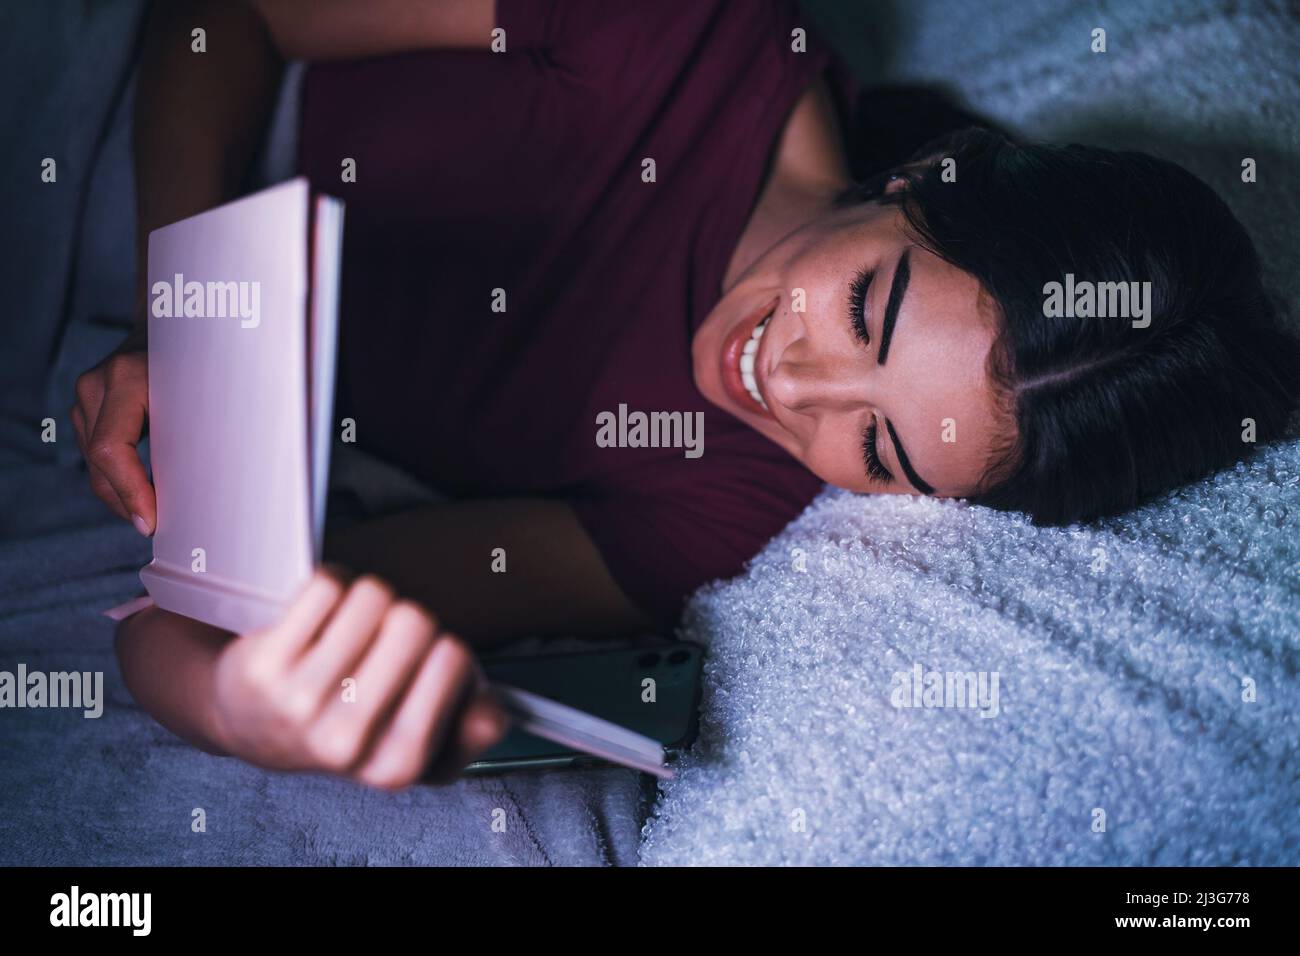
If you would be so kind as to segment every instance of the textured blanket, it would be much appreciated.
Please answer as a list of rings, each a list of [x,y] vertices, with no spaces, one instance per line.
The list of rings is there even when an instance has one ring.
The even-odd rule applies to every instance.
[[[1300,816],[1296,812],[1300,735],[1300,612],[1296,577],[1300,562],[1300,446],[1292,443],[1142,512],[1086,530],[1049,531],[977,507],[829,491],[766,549],[746,576],[698,595],[686,630],[710,646],[701,744],[677,779],[668,783],[642,849],[647,863],[1294,864],[1300,857]]]

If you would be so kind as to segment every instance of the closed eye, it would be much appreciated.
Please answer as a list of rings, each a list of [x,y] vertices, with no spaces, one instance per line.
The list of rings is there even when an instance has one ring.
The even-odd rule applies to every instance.
[[[878,482],[887,483],[893,480],[893,476],[883,464],[877,451],[878,431],[877,425],[874,419],[864,432],[862,443],[862,449],[865,469],[868,477]]]
[[[866,297],[875,272],[865,267],[855,277],[850,288],[849,304],[848,308],[850,324],[856,337],[864,344],[868,344],[870,339],[865,320],[865,311]]]
[[[870,335],[866,326],[865,309],[866,299],[874,274],[873,270],[865,267],[857,273],[851,284],[848,309],[851,328],[859,341],[865,345],[870,344]],[[892,475],[884,465],[877,450],[878,438],[878,427],[874,420],[863,433],[861,446],[865,471],[871,480],[881,483],[887,483],[892,480]]]

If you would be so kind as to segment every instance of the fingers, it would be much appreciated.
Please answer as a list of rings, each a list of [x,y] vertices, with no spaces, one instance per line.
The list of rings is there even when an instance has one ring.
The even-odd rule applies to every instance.
[[[86,430],[83,436],[87,439],[98,417],[105,389],[105,379],[102,367],[98,366],[79,376],[75,384],[75,392],[78,406],[83,413]]]
[[[79,405],[73,405],[69,412],[70,418],[74,427],[74,432],[78,446],[84,458],[86,453],[86,426],[85,417]]]
[[[219,658],[215,680],[218,715],[228,750],[257,764],[282,769],[312,769],[316,766],[304,742],[319,714],[328,689],[291,678],[293,664],[316,637],[342,599],[346,589],[335,574],[320,569],[310,579],[274,625],[242,634],[225,648]]]
[[[142,351],[123,351],[111,356],[98,366],[78,377],[75,389],[78,402],[70,412],[79,447],[87,462],[92,490],[116,514],[133,522],[142,534],[151,535],[156,523],[156,497],[135,447],[144,431],[148,400],[147,357]]]
[[[275,626],[246,636],[257,643],[257,649],[267,668],[282,671],[296,661],[315,638],[345,594],[345,587],[336,574],[322,569],[315,573]]]
[[[303,680],[335,685],[345,676],[355,675],[356,667],[377,634],[394,600],[393,590],[376,577],[367,575],[356,580],[322,632],[320,638],[305,649],[298,667]]]
[[[484,689],[472,702],[461,716],[452,742],[443,748],[420,779],[437,784],[447,784],[458,778],[464,768],[501,740],[509,730],[509,717],[491,693]]]
[[[274,626],[242,635],[223,650],[215,679],[223,732],[229,751],[266,767],[323,771],[348,776],[379,788],[396,789],[417,782],[435,754],[440,778],[448,779],[505,733],[508,721],[499,703],[490,694],[469,648],[453,635],[439,634],[434,618],[414,602],[395,599],[391,588],[370,576],[346,586],[333,571],[317,572]]]
[[[116,491],[96,466],[90,463],[87,449],[85,417],[80,406],[74,406],[70,412],[78,445],[83,457],[87,462],[87,470],[92,492],[116,515],[125,520],[131,520]]]
[[[359,667],[350,697],[341,693],[337,684],[333,689],[333,701],[326,706],[309,735],[308,747],[328,767],[340,770],[357,765],[372,748],[384,718],[392,712],[415,677],[434,640],[432,620],[413,603],[398,601],[382,617],[382,625]]]
[[[156,505],[154,492],[136,448],[144,430],[147,408],[147,381],[138,377],[139,370],[115,373],[129,377],[105,392],[86,445],[86,458],[112,488],[123,508],[143,534],[152,534],[156,517]]]
[[[69,411],[79,449],[87,463],[90,482],[93,493],[119,517],[125,520],[131,520],[116,492],[97,467],[89,461],[88,442],[91,432],[91,426],[87,420],[87,410],[91,410],[96,416],[103,396],[97,370],[83,374],[77,381],[78,403]]]
[[[438,639],[425,658],[407,693],[357,774],[358,779],[373,786],[389,789],[404,787],[419,781],[436,750],[445,753],[448,773],[453,776],[479,751],[479,745],[488,746],[498,734],[498,726],[491,720],[495,715],[487,713],[488,726],[483,726],[484,715],[480,714],[470,723],[471,733],[462,740],[458,730],[471,710],[462,706],[477,686],[477,668],[471,653],[459,639],[444,635]],[[500,733],[505,726],[503,714]]]

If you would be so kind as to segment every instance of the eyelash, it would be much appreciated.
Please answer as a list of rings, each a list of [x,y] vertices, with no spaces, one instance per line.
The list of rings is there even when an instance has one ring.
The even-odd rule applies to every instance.
[[[876,449],[878,433],[877,425],[873,420],[864,433],[862,447],[865,468],[869,477],[877,481],[886,482],[892,480],[892,475],[883,465]]]
[[[866,328],[864,315],[866,295],[875,274],[872,270],[864,268],[855,277],[851,285],[849,301],[849,315],[851,327],[859,340],[865,344],[869,342],[869,334]]]
[[[865,302],[867,293],[874,275],[872,270],[864,268],[855,277],[852,283],[849,301],[849,311],[850,323],[856,337],[864,344],[868,344],[870,340],[869,334],[865,326]],[[862,443],[863,462],[868,476],[872,479],[883,483],[892,480],[892,476],[881,461],[877,449],[878,429],[874,419],[864,432]]]

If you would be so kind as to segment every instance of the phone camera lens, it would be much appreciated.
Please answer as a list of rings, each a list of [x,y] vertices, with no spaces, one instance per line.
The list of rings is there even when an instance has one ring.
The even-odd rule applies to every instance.
[[[651,652],[641,656],[638,661],[639,666],[646,668],[653,667],[658,664],[661,658],[657,652]]]
[[[683,649],[678,649],[668,656],[668,663],[672,665],[680,665],[689,659],[689,652]]]

